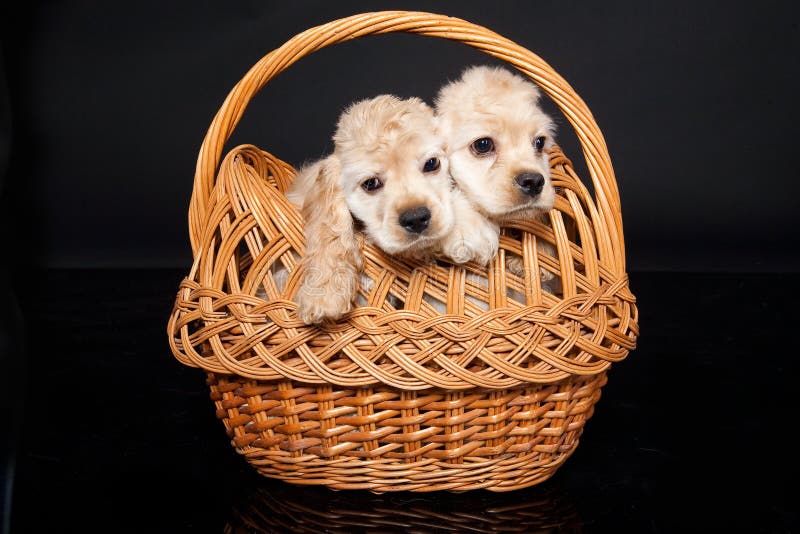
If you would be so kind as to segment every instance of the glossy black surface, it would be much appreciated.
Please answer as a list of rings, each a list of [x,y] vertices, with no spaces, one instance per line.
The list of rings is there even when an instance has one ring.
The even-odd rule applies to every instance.
[[[171,270],[49,271],[33,293],[20,293],[28,335],[24,366],[17,363],[12,382],[12,411],[20,417],[10,532],[224,532],[306,532],[681,532],[694,531],[793,532],[799,526],[791,489],[796,479],[795,441],[790,437],[796,418],[797,349],[793,342],[797,319],[794,298],[800,288],[799,275],[739,275],[632,273],[631,286],[639,301],[641,333],[638,349],[612,369],[594,416],[588,421],[578,449],[551,480],[528,489],[502,494],[481,491],[458,494],[374,494],[298,487],[261,477],[235,453],[214,414],[201,371],[181,366],[169,353],[165,325],[182,272]]]

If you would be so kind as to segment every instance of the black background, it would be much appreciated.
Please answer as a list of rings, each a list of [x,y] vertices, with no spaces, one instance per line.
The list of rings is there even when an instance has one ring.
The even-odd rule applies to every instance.
[[[304,29],[342,16],[380,9],[424,10],[457,16],[489,28],[539,54],[568,81],[589,106],[606,138],[620,186],[630,270],[793,271],[798,269],[798,151],[796,147],[799,79],[797,6],[790,2],[357,2],[142,2],[46,2],[4,19],[3,48],[11,92],[15,141],[4,206],[15,212],[7,223],[13,245],[28,250],[45,267],[186,267],[190,262],[186,218],[196,156],[205,131],[229,90],[259,58]],[[254,143],[294,165],[327,152],[336,116],[351,100],[384,92],[432,98],[438,87],[469,64],[495,60],[462,44],[431,38],[397,34],[366,38],[322,50],[291,67],[256,96],[229,144]],[[577,165],[581,159],[568,123],[559,115],[560,139]]]
[[[797,324],[794,297],[800,287],[798,154],[799,10],[793,2],[543,2],[418,1],[182,2],[36,2],[0,8],[0,192],[1,400],[12,451],[19,444],[16,503],[19,531],[48,531],[72,524],[99,531],[218,531],[238,498],[229,485],[261,483],[231,450],[212,415],[199,371],[182,367],[170,357],[164,332],[175,289],[191,262],[186,217],[197,152],[210,122],[230,89],[259,58],[307,28],[356,13],[387,9],[421,10],[456,16],[486,27],[541,55],[589,105],[605,137],[620,186],[631,287],[640,299],[642,334],[639,347],[613,374],[580,449],[548,489],[573,499],[589,531],[676,531],[705,530],[722,525],[729,531],[792,532],[797,518],[787,492],[797,465],[786,434],[795,420],[792,382],[797,370],[790,334]],[[252,142],[294,165],[328,152],[336,116],[352,100],[385,92],[431,99],[438,88],[469,64],[498,62],[460,43],[396,34],[360,39],[306,57],[270,83],[255,97],[228,146]],[[580,150],[566,120],[558,115],[559,140],[580,171]],[[277,485],[273,491],[303,502],[306,494]],[[160,526],[149,519],[156,511],[168,517]],[[309,499],[328,500],[320,491],[308,490]],[[11,482],[12,462],[2,481]]]

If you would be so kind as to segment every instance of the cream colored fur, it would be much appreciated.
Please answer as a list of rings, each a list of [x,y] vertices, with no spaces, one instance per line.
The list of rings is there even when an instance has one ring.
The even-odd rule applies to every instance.
[[[476,209],[494,223],[500,224],[510,219],[542,217],[553,207],[555,194],[550,177],[548,151],[554,144],[555,122],[539,107],[540,93],[536,85],[521,76],[499,67],[475,66],[465,70],[459,79],[442,87],[436,97],[436,111],[440,124],[440,130],[445,137],[451,175]],[[515,178],[522,173],[540,173],[545,180],[540,194],[532,196],[521,189]],[[493,150],[485,154],[476,153],[474,142],[485,138],[492,140]],[[507,262],[508,269],[521,276],[523,269],[521,258],[512,257]],[[540,251],[555,256],[555,247],[538,239]],[[543,282],[554,279],[554,274],[542,269],[540,274]],[[536,138],[544,138],[542,149],[536,150]]]
[[[499,227],[473,209],[473,205],[454,185],[449,174],[443,138],[439,135],[433,110],[418,98],[401,99],[388,94],[352,104],[340,117],[334,137],[334,151],[330,156],[301,168],[286,196],[301,209],[305,222],[306,249],[301,263],[304,273],[295,301],[299,318],[308,324],[337,319],[352,308],[358,292],[362,265],[361,248],[365,240],[398,257],[430,259],[441,256],[457,263],[475,261],[484,265],[497,251]],[[430,223],[424,231],[417,233],[406,230],[399,222],[400,214],[419,206],[427,207],[430,212]],[[378,190],[366,191],[364,185],[369,179],[379,179],[383,185]],[[437,169],[425,171],[425,164],[433,159],[438,161]],[[363,233],[356,225],[356,220],[361,222]]]

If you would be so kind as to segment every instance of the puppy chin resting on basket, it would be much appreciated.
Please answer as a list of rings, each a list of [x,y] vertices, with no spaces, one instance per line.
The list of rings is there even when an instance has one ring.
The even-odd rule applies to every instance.
[[[300,286],[295,296],[298,317],[307,324],[336,320],[354,307],[360,284],[373,282],[362,274],[362,246],[366,240],[394,257],[429,260],[440,258],[456,263],[475,262],[483,266],[497,253],[500,227],[476,211],[459,189],[455,187],[449,174],[443,138],[438,134],[433,109],[418,98],[401,99],[390,94],[355,102],[341,114],[334,137],[334,150],[331,156],[301,167],[286,197],[300,208],[305,221],[306,250],[300,264],[304,270]]]
[[[475,208],[492,222],[500,225],[512,219],[541,218],[553,207],[555,195],[550,176],[548,151],[553,145],[555,126],[553,120],[539,107],[540,93],[535,84],[502,68],[485,66],[474,66],[466,69],[459,79],[442,87],[436,97],[436,110],[441,132],[445,136],[451,176]],[[554,273],[541,268],[540,277],[544,291],[555,293],[560,290],[560,281]],[[506,265],[509,271],[520,276],[524,274],[522,257],[507,254]],[[537,251],[556,256],[555,246],[537,238]]]

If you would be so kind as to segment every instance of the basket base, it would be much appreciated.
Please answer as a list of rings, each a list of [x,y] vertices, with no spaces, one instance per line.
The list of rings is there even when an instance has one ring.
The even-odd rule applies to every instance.
[[[296,485],[323,486],[336,490],[365,490],[377,493],[402,491],[419,492],[441,491],[458,492],[479,489],[501,492],[525,488],[548,480],[575,450],[586,421],[591,417],[606,379],[605,373],[593,376],[574,376],[553,384],[529,384],[502,390],[445,391],[441,390],[409,391],[382,386],[349,389],[327,384],[302,384],[290,381],[270,382],[210,373],[207,377],[218,418],[223,421],[232,445],[260,475]]]
[[[433,460],[416,462],[411,464],[401,464],[387,460],[369,461],[351,460],[329,461],[313,458],[297,462],[282,463],[262,451],[254,450],[240,452],[253,467],[263,476],[296,485],[311,485],[324,486],[334,490],[365,490],[375,493],[381,493],[401,491],[424,492],[440,491],[461,492],[480,489],[496,492],[514,491],[536,485],[549,479],[574,451],[579,441],[575,440],[570,450],[552,457],[542,458],[542,454],[530,454],[521,456],[510,454],[497,459],[459,464],[450,464]]]

